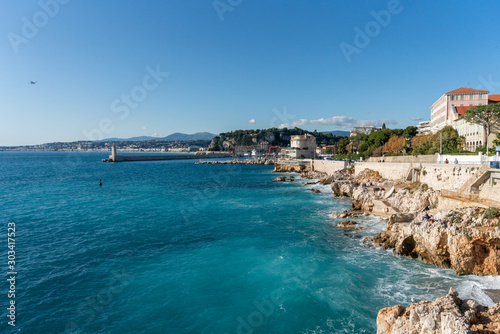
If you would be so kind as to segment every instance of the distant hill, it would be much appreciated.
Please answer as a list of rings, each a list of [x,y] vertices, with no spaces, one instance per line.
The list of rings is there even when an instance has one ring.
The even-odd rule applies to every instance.
[[[216,135],[211,133],[205,132],[199,132],[194,134],[174,133],[166,137],[161,138],[161,140],[212,140]]]
[[[165,137],[159,137],[143,136],[127,138],[108,138],[98,141],[145,141],[154,140],[165,141],[186,140],[213,140],[211,139],[217,135],[211,133],[205,132],[200,132],[192,134],[186,134],[177,132]]]
[[[330,133],[335,136],[340,136],[349,137],[350,135],[350,131],[342,131],[336,130],[338,131],[324,131],[321,133],[327,134],[325,133]]]

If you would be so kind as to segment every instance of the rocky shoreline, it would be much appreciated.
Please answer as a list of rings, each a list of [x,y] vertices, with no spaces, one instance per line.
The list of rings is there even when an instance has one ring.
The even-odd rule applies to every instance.
[[[331,175],[314,171],[302,171],[301,178],[316,179],[323,185],[330,184],[334,197],[346,196],[352,198],[352,209],[333,214],[334,217],[347,218],[336,226],[342,229],[359,229],[355,218],[360,215],[372,214],[389,220],[386,229],[377,235],[365,240],[364,244],[385,249],[394,249],[395,254],[418,259],[426,263],[445,268],[451,268],[459,275],[500,275],[500,210],[475,207],[468,207],[446,211],[438,211],[440,193],[421,183],[387,181],[376,172],[366,170],[355,176],[352,170],[346,169]],[[415,333],[500,333],[500,299],[495,299],[496,305],[489,308],[481,306],[470,300],[464,301],[460,300],[455,290],[451,289],[449,294],[432,302],[428,301],[415,303],[406,308],[400,305],[380,310],[377,320],[378,334]]]
[[[451,287],[448,295],[440,298],[433,302],[429,301],[423,301],[415,303],[406,308],[400,305],[381,309],[378,313],[377,320],[377,334],[429,333],[451,334],[492,333],[500,333],[500,303],[490,307],[484,307],[471,300],[462,300],[458,297],[458,293]]]
[[[233,164],[252,165],[274,165],[275,159],[261,158],[259,159],[235,159],[231,160],[215,161],[200,161],[193,163],[196,164],[228,164],[235,165]]]

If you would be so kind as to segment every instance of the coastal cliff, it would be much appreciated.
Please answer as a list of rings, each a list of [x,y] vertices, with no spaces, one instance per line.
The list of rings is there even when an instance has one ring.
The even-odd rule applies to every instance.
[[[374,245],[381,245],[383,249],[393,248],[395,254],[417,258],[429,264],[452,269],[459,275],[473,274],[478,275],[492,275],[496,276],[500,274],[500,227],[498,218],[488,219],[484,217],[485,210],[478,208],[463,208],[446,212],[436,213],[431,221],[422,221],[421,214],[395,214],[390,217],[386,230],[374,237]]]
[[[374,245],[387,249],[394,249],[395,254],[419,259],[429,264],[452,269],[459,275],[473,274],[478,275],[500,275],[500,224],[497,211],[493,215],[487,214],[485,209],[474,207],[468,207],[442,212],[438,212],[432,209],[426,211],[432,219],[423,219],[425,209],[436,207],[439,197],[439,193],[420,183],[398,183],[382,179],[376,172],[366,170],[356,176],[346,174],[340,175],[332,182],[331,186],[334,196],[347,196],[352,198],[352,209],[382,216],[389,219],[386,229],[373,238]]]
[[[377,319],[377,334],[401,334],[412,333],[445,334],[500,333],[500,303],[490,307],[486,307],[479,305],[473,300],[462,300],[458,297],[458,293],[451,287],[448,295],[440,298],[433,302],[429,301],[423,301],[413,304],[406,308],[400,305],[381,309],[378,314]]]
[[[437,204],[439,193],[429,188],[425,184],[415,183],[397,183],[385,180],[381,177],[377,173],[367,169],[355,177],[351,174],[343,174],[331,183],[331,187],[334,197],[341,197],[346,196],[352,198],[352,209],[374,214],[386,214],[398,212],[413,212]]]
[[[337,226],[343,229],[358,229],[356,219],[362,212],[388,218],[387,228],[371,239],[372,245],[386,249],[394,248],[394,254],[419,259],[429,264],[452,269],[459,275],[500,275],[500,210],[469,207],[440,212],[437,210],[440,193],[419,182],[405,182],[385,180],[379,173],[368,169],[354,175],[353,170],[346,169],[331,175],[319,172],[302,171],[301,178],[317,179],[320,184],[330,184],[334,197],[346,196],[352,198],[352,209],[332,214],[333,217],[353,219],[341,222]],[[430,301],[417,302],[406,308],[401,305],[380,309],[377,319],[377,334],[429,333],[433,334],[500,333],[500,303],[489,307],[482,306],[471,300],[460,300],[456,291],[452,288],[447,296]],[[426,212],[430,219],[423,219]]]

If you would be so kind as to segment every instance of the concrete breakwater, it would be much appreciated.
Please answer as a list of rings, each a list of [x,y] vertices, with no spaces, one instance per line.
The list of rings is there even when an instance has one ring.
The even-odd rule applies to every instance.
[[[212,161],[203,161],[195,162],[195,164],[233,164],[252,165],[274,165],[276,160],[272,159],[248,159],[244,160],[234,159],[234,160]]]
[[[150,161],[173,160],[201,159],[225,158],[230,156],[230,154],[222,153],[217,153],[215,154],[207,154],[187,155],[189,154],[181,155],[143,155],[131,156],[119,155],[111,156],[106,159],[102,159],[101,162],[118,162],[141,161]]]

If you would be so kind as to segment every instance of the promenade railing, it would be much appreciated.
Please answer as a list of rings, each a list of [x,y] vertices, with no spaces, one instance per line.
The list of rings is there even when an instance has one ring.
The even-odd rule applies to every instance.
[[[466,193],[464,192],[470,193],[471,186],[483,176],[490,168],[490,163],[484,163],[473,176],[468,179],[462,186],[459,190],[462,193]]]

